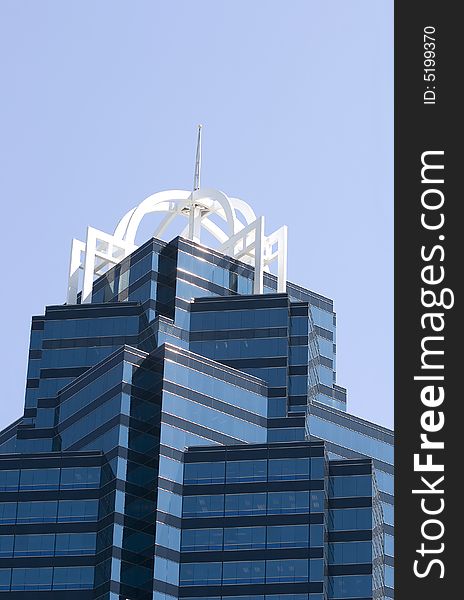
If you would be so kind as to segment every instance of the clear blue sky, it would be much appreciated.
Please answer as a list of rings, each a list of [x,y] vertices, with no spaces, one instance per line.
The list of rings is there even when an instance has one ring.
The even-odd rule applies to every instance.
[[[258,0],[134,1],[102,0],[1,0],[0,5],[0,194],[2,209],[2,388],[0,428],[22,414],[30,319],[48,304],[61,304],[65,299],[70,242],[73,237],[83,238],[87,224],[110,233],[123,213],[153,192],[174,188],[191,189],[197,123],[204,123],[202,183],[247,200],[258,214],[265,214],[269,232],[285,223],[289,226],[289,279],[334,299],[338,318],[338,383],[347,387],[350,412],[391,427],[393,412],[393,0]]]

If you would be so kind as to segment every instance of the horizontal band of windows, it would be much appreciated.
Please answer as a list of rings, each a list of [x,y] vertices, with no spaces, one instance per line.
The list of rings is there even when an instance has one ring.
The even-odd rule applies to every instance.
[[[254,269],[251,267],[238,260],[211,249],[198,245],[193,241],[179,237],[174,240],[177,244],[178,250],[188,255],[198,258],[211,264],[217,266],[236,272],[237,271],[244,274],[248,274],[251,279],[254,277]]]
[[[173,415],[162,412],[161,417],[162,423],[168,424],[193,434],[203,437],[208,440],[224,445],[241,443],[243,441],[219,432],[217,432],[207,427],[202,426]]]
[[[182,529],[194,529],[222,527],[240,527],[272,525],[324,524],[324,513],[308,513],[306,508],[306,512],[291,514],[287,513],[275,514],[257,514],[248,516],[244,515],[238,516],[214,517],[208,517],[182,518]],[[370,530],[365,532],[353,532],[362,535],[372,534]],[[349,532],[339,532],[344,534]],[[372,538],[363,538],[367,540]]]
[[[388,444],[394,445],[394,436],[393,432],[379,426],[360,419],[348,414],[339,412],[316,403],[312,406],[312,414],[327,421],[341,425],[341,426],[364,434],[369,437],[380,440]]]
[[[217,361],[214,361],[206,357],[202,357],[176,347],[172,347],[168,344],[164,346],[165,350],[165,359],[199,371],[243,388],[262,395],[267,395],[267,388],[259,379],[233,368],[228,368],[228,365],[223,361],[220,366]]]
[[[274,328],[241,329],[240,328],[220,331],[194,331],[190,332],[190,341],[227,340],[236,339],[265,338],[286,338],[288,334],[287,328],[279,328]]]
[[[127,316],[139,316],[140,312],[140,304],[137,302],[128,302],[123,304],[119,303],[110,304],[110,303],[87,304],[83,305],[49,306],[46,308],[45,321],[55,321],[110,317]]]
[[[192,449],[188,449],[185,454],[185,462],[205,462],[224,461],[227,454],[227,461],[238,460],[245,460],[242,453],[246,452],[246,456],[251,460],[258,458],[276,458],[299,457],[317,457],[324,456],[324,441],[306,441],[295,443],[289,443],[283,442],[271,445],[265,444],[242,445],[222,448],[216,448],[200,447]]]
[[[326,448],[328,452],[341,456],[348,459],[353,459],[366,458],[366,455],[338,445],[331,442],[325,440]],[[371,459],[375,469],[377,469],[390,475],[394,474],[394,466],[384,462],[374,458],[375,459]],[[320,438],[315,437],[311,436],[311,439],[315,440]]]
[[[370,475],[372,472],[372,463],[371,459],[361,459],[357,461],[352,460],[347,463],[346,461],[329,461],[329,472],[332,477],[346,476],[351,475]]]
[[[89,337],[73,338],[51,339],[44,340],[42,344],[43,348],[48,350],[73,348],[94,347],[116,346],[120,346],[125,344],[137,346],[139,339],[139,335],[129,335],[125,336],[122,335],[118,336]]]
[[[241,550],[218,550],[214,551],[214,562],[220,562],[258,560],[300,559],[309,558],[324,558],[324,547],[308,547],[309,542],[306,547],[298,548],[291,547],[283,548],[270,548]],[[182,551],[180,561],[182,564],[204,562],[208,563],[212,561],[212,556],[211,551],[207,552],[188,552]]]
[[[203,290],[206,290],[220,296],[223,296],[231,294],[235,294],[238,292],[231,288],[220,285],[212,282],[186,271],[182,270],[178,268],[177,272],[178,276],[177,280],[190,284]]]
[[[191,306],[191,312],[218,311],[228,311],[254,309],[255,310],[268,308],[266,309],[289,308],[289,302],[287,294],[268,294],[264,295],[242,295],[210,298],[210,297],[195,298]]]
[[[316,582],[292,583],[285,583],[250,584],[242,585],[238,584],[234,585],[223,584],[222,586],[208,585],[208,595],[213,597],[218,596],[224,599],[228,596],[238,597],[241,596],[259,596],[264,594],[273,595],[281,594],[322,593],[324,588],[323,583]],[[187,597],[194,597],[203,600],[205,593],[204,589],[199,586],[189,586],[183,585],[180,589],[180,598]]]
[[[130,351],[127,346],[123,346],[112,354],[96,365],[86,370],[85,376],[77,380],[72,382],[59,391],[58,395],[60,402],[64,402],[68,398],[95,381],[95,380],[121,363],[125,361],[132,363],[139,363],[143,358],[142,354],[139,350],[136,356],[135,351]]]
[[[237,406],[201,393],[186,387],[177,384],[170,381],[165,380],[164,386],[164,390],[173,394],[176,396],[190,400],[207,407],[212,408],[221,412],[266,428],[267,419],[259,414],[251,412]]]
[[[324,490],[324,479],[305,479],[299,480],[289,477],[289,480],[275,481],[252,481],[228,483],[213,483],[186,485],[183,486],[185,496],[221,493],[239,493],[243,491],[243,486],[246,485],[246,491],[250,493],[254,493],[270,491],[289,491]]]

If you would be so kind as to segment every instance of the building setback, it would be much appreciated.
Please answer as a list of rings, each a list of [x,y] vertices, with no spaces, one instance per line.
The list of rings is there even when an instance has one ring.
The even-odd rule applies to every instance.
[[[45,314],[32,319],[24,416],[0,434],[0,591],[16,599],[143,600],[203,599],[219,600],[275,600],[378,599],[393,596],[393,432],[348,414],[345,389],[336,384],[336,321],[331,300],[288,282],[284,292],[277,276],[262,272],[262,293],[256,293],[256,269],[242,261],[180,236],[168,243],[153,238],[131,252],[93,281],[90,298],[77,294],[75,303],[46,307]]]

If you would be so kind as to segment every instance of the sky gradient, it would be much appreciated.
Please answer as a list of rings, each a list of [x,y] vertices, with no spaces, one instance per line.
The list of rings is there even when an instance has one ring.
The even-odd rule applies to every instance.
[[[202,186],[216,187],[251,204],[257,214],[265,214],[268,233],[285,223],[289,228],[289,280],[334,299],[338,322],[337,343],[338,384],[348,387],[348,411],[391,428],[393,421],[393,2],[389,0],[293,0],[289,2],[270,0],[125,1],[113,0],[2,0],[0,7],[0,148],[3,243],[1,308],[3,317],[1,357],[4,370],[0,416],[0,429],[22,414],[31,315],[43,313],[45,305],[64,303],[71,238],[84,239],[87,224],[111,233],[122,215],[153,192],[171,188],[192,189],[197,123],[203,123]],[[144,232],[149,236],[149,216]]]

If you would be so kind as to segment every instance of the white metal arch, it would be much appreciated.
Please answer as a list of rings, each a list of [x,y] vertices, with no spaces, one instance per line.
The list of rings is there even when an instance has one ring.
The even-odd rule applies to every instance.
[[[264,235],[264,217],[257,218],[252,208],[244,201],[238,198],[229,197],[222,191],[209,188],[199,188],[192,192],[184,190],[168,190],[152,194],[124,215],[116,226],[113,236],[88,227],[86,243],[73,239],[68,289],[68,303],[76,303],[79,285],[79,273],[83,271],[82,296],[81,302],[90,302],[91,298],[93,281],[136,249],[136,235],[142,219],[147,215],[153,213],[164,215],[154,230],[153,237],[161,238],[169,225],[178,218],[187,222],[180,235],[201,244],[201,231],[206,230],[219,244],[219,251],[255,267],[254,293],[263,293],[263,274],[271,262],[276,260],[278,265],[278,291],[285,291],[286,282],[287,229],[285,225],[269,236]]]

